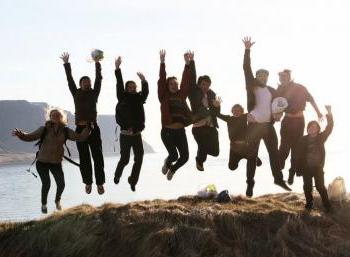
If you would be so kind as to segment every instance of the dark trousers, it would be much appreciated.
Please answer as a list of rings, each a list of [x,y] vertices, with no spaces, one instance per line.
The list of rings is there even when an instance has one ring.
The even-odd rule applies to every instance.
[[[247,159],[247,160],[251,157],[248,152],[249,150],[248,143],[247,145],[246,141],[242,142],[242,141],[239,142],[235,141],[231,141],[230,143],[230,147],[229,162],[228,166],[230,170],[234,170],[238,168],[238,165],[241,159]],[[261,161],[258,157],[256,159]]]
[[[305,122],[304,117],[290,118],[292,117],[284,117],[281,123],[281,128],[280,132],[281,138],[281,142],[279,148],[279,157],[280,161],[281,169],[284,169],[286,159],[291,151],[291,163],[290,172],[294,177],[296,170],[296,154],[297,144],[300,139],[303,135],[305,126]]]
[[[219,154],[219,145],[218,132],[216,128],[214,127],[204,126],[202,127],[193,127],[192,129],[192,133],[198,146],[197,155],[196,160],[202,163],[206,161],[208,155],[214,156],[218,156]]]
[[[178,129],[162,128],[161,132],[161,136],[163,143],[166,148],[168,152],[168,156],[166,160],[166,164],[172,172],[176,171],[188,161],[189,157],[189,152],[187,138],[186,133],[184,128]],[[175,164],[172,163],[175,162]]]
[[[233,151],[232,147],[231,146],[229,158],[229,162],[228,166],[230,170],[236,170],[238,167],[238,163],[239,165],[240,160],[246,158],[246,157],[242,155],[237,153],[238,152]]]
[[[51,183],[49,172],[50,170],[55,180],[57,187],[55,202],[60,201],[62,193],[63,193],[65,187],[64,174],[63,172],[61,163],[57,164],[45,163],[38,161],[36,163],[36,168],[41,180],[42,184],[41,195],[41,199],[42,205],[46,205],[47,203],[47,198]]]
[[[115,173],[115,177],[116,177],[120,178],[122,175],[124,167],[129,163],[131,147],[133,149],[134,157],[134,162],[131,175],[130,178],[130,182],[134,185],[136,185],[138,181],[143,159],[144,152],[142,139],[141,134],[139,135],[132,136],[120,134],[120,159],[117,166]]]
[[[303,187],[306,200],[306,204],[308,207],[312,207],[313,203],[313,198],[312,194],[313,188],[313,179],[314,179],[317,191],[318,191],[321,197],[323,204],[325,208],[329,208],[330,207],[330,203],[328,198],[328,194],[324,184],[324,173],[322,168],[307,168],[304,172],[303,179],[304,184]]]
[[[283,180],[283,175],[281,171],[279,163],[278,146],[278,142],[277,135],[272,123],[249,123],[248,125],[247,138],[249,150],[249,158],[247,162],[247,184],[254,185],[254,179],[256,168],[256,162],[258,154],[259,149],[260,141],[263,140],[267,149],[269,156],[271,170],[275,181],[276,182]]]
[[[87,140],[83,142],[77,142],[77,148],[79,153],[80,163],[80,170],[84,184],[91,185],[93,182],[92,173],[93,175],[92,168],[90,152],[91,149],[91,153],[94,163],[95,179],[97,185],[102,185],[105,183],[104,162],[102,148],[102,144],[100,132],[100,129],[97,124],[94,124],[94,128],[91,133]],[[76,126],[76,132],[80,133],[86,126]]]

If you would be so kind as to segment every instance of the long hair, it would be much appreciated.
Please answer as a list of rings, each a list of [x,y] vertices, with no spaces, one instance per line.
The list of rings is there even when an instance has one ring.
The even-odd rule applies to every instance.
[[[47,122],[51,121],[50,117],[53,111],[54,112],[58,112],[60,115],[60,124],[64,125],[65,126],[66,126],[68,122],[67,120],[67,116],[66,112],[62,110],[59,108],[49,108],[48,110],[47,108],[46,115],[46,122]]]

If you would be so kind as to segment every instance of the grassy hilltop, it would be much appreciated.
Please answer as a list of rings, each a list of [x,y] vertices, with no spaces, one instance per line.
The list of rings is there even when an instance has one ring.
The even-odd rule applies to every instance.
[[[42,220],[19,223],[0,223],[0,256],[13,257],[115,257],[165,257],[169,256],[188,257],[215,257],[237,256],[248,257],[252,256],[287,257],[301,256],[305,257],[342,256],[350,256],[350,208],[348,202],[342,207],[335,205],[335,212],[329,215],[322,212],[321,203],[316,199],[315,210],[310,213],[304,212],[304,199],[300,194],[285,194],[267,195],[251,199],[239,196],[233,198],[231,203],[219,204],[212,200],[203,200],[190,196],[168,201],[160,200],[137,202],[124,205],[114,204],[106,204],[97,208],[87,205],[83,205],[53,214]]]

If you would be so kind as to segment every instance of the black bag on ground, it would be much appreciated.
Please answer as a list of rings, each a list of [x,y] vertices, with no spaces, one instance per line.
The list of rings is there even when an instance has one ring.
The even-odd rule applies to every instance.
[[[223,190],[225,191],[221,191],[217,196],[217,202],[222,203],[227,203],[231,201],[231,198],[229,194],[228,190]]]

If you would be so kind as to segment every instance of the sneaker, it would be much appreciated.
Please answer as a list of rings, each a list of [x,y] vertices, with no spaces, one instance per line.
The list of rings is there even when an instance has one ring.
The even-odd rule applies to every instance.
[[[62,208],[60,202],[61,201],[59,201],[55,202],[56,205],[56,209],[60,211],[61,209],[62,211]]]
[[[121,177],[115,176],[114,177],[114,182],[115,184],[119,184],[120,178]]]
[[[162,168],[162,172],[165,176],[168,172],[169,170],[169,168],[167,164],[167,157],[164,161],[164,163]]]
[[[105,189],[104,191],[104,186],[102,185],[97,185],[97,188],[98,194],[102,195],[103,193],[104,195]]]
[[[279,180],[281,181],[275,181],[275,184],[281,187],[287,191],[292,191],[292,189],[288,187],[284,180]]]
[[[289,173],[289,175],[287,183],[290,185],[292,185],[294,182],[294,174],[293,173]]]
[[[204,171],[203,162],[201,162],[196,159],[196,168],[200,171]]]
[[[167,174],[167,179],[170,181],[173,177],[175,173],[176,172],[174,172],[170,170],[169,171]]]
[[[246,192],[246,196],[250,198],[253,196],[253,185],[249,184],[247,186]]]
[[[47,206],[46,205],[42,205],[41,207],[41,211],[43,214],[47,214],[48,213]]]
[[[259,167],[262,165],[262,162],[260,158],[258,157],[257,156],[256,162],[256,166]]]
[[[135,192],[136,190],[135,186],[137,186],[133,183],[132,182],[131,177],[128,178],[128,184],[129,182],[132,191]]]
[[[90,194],[92,190],[92,188],[91,184],[89,185],[85,185],[85,190],[87,194]]]

